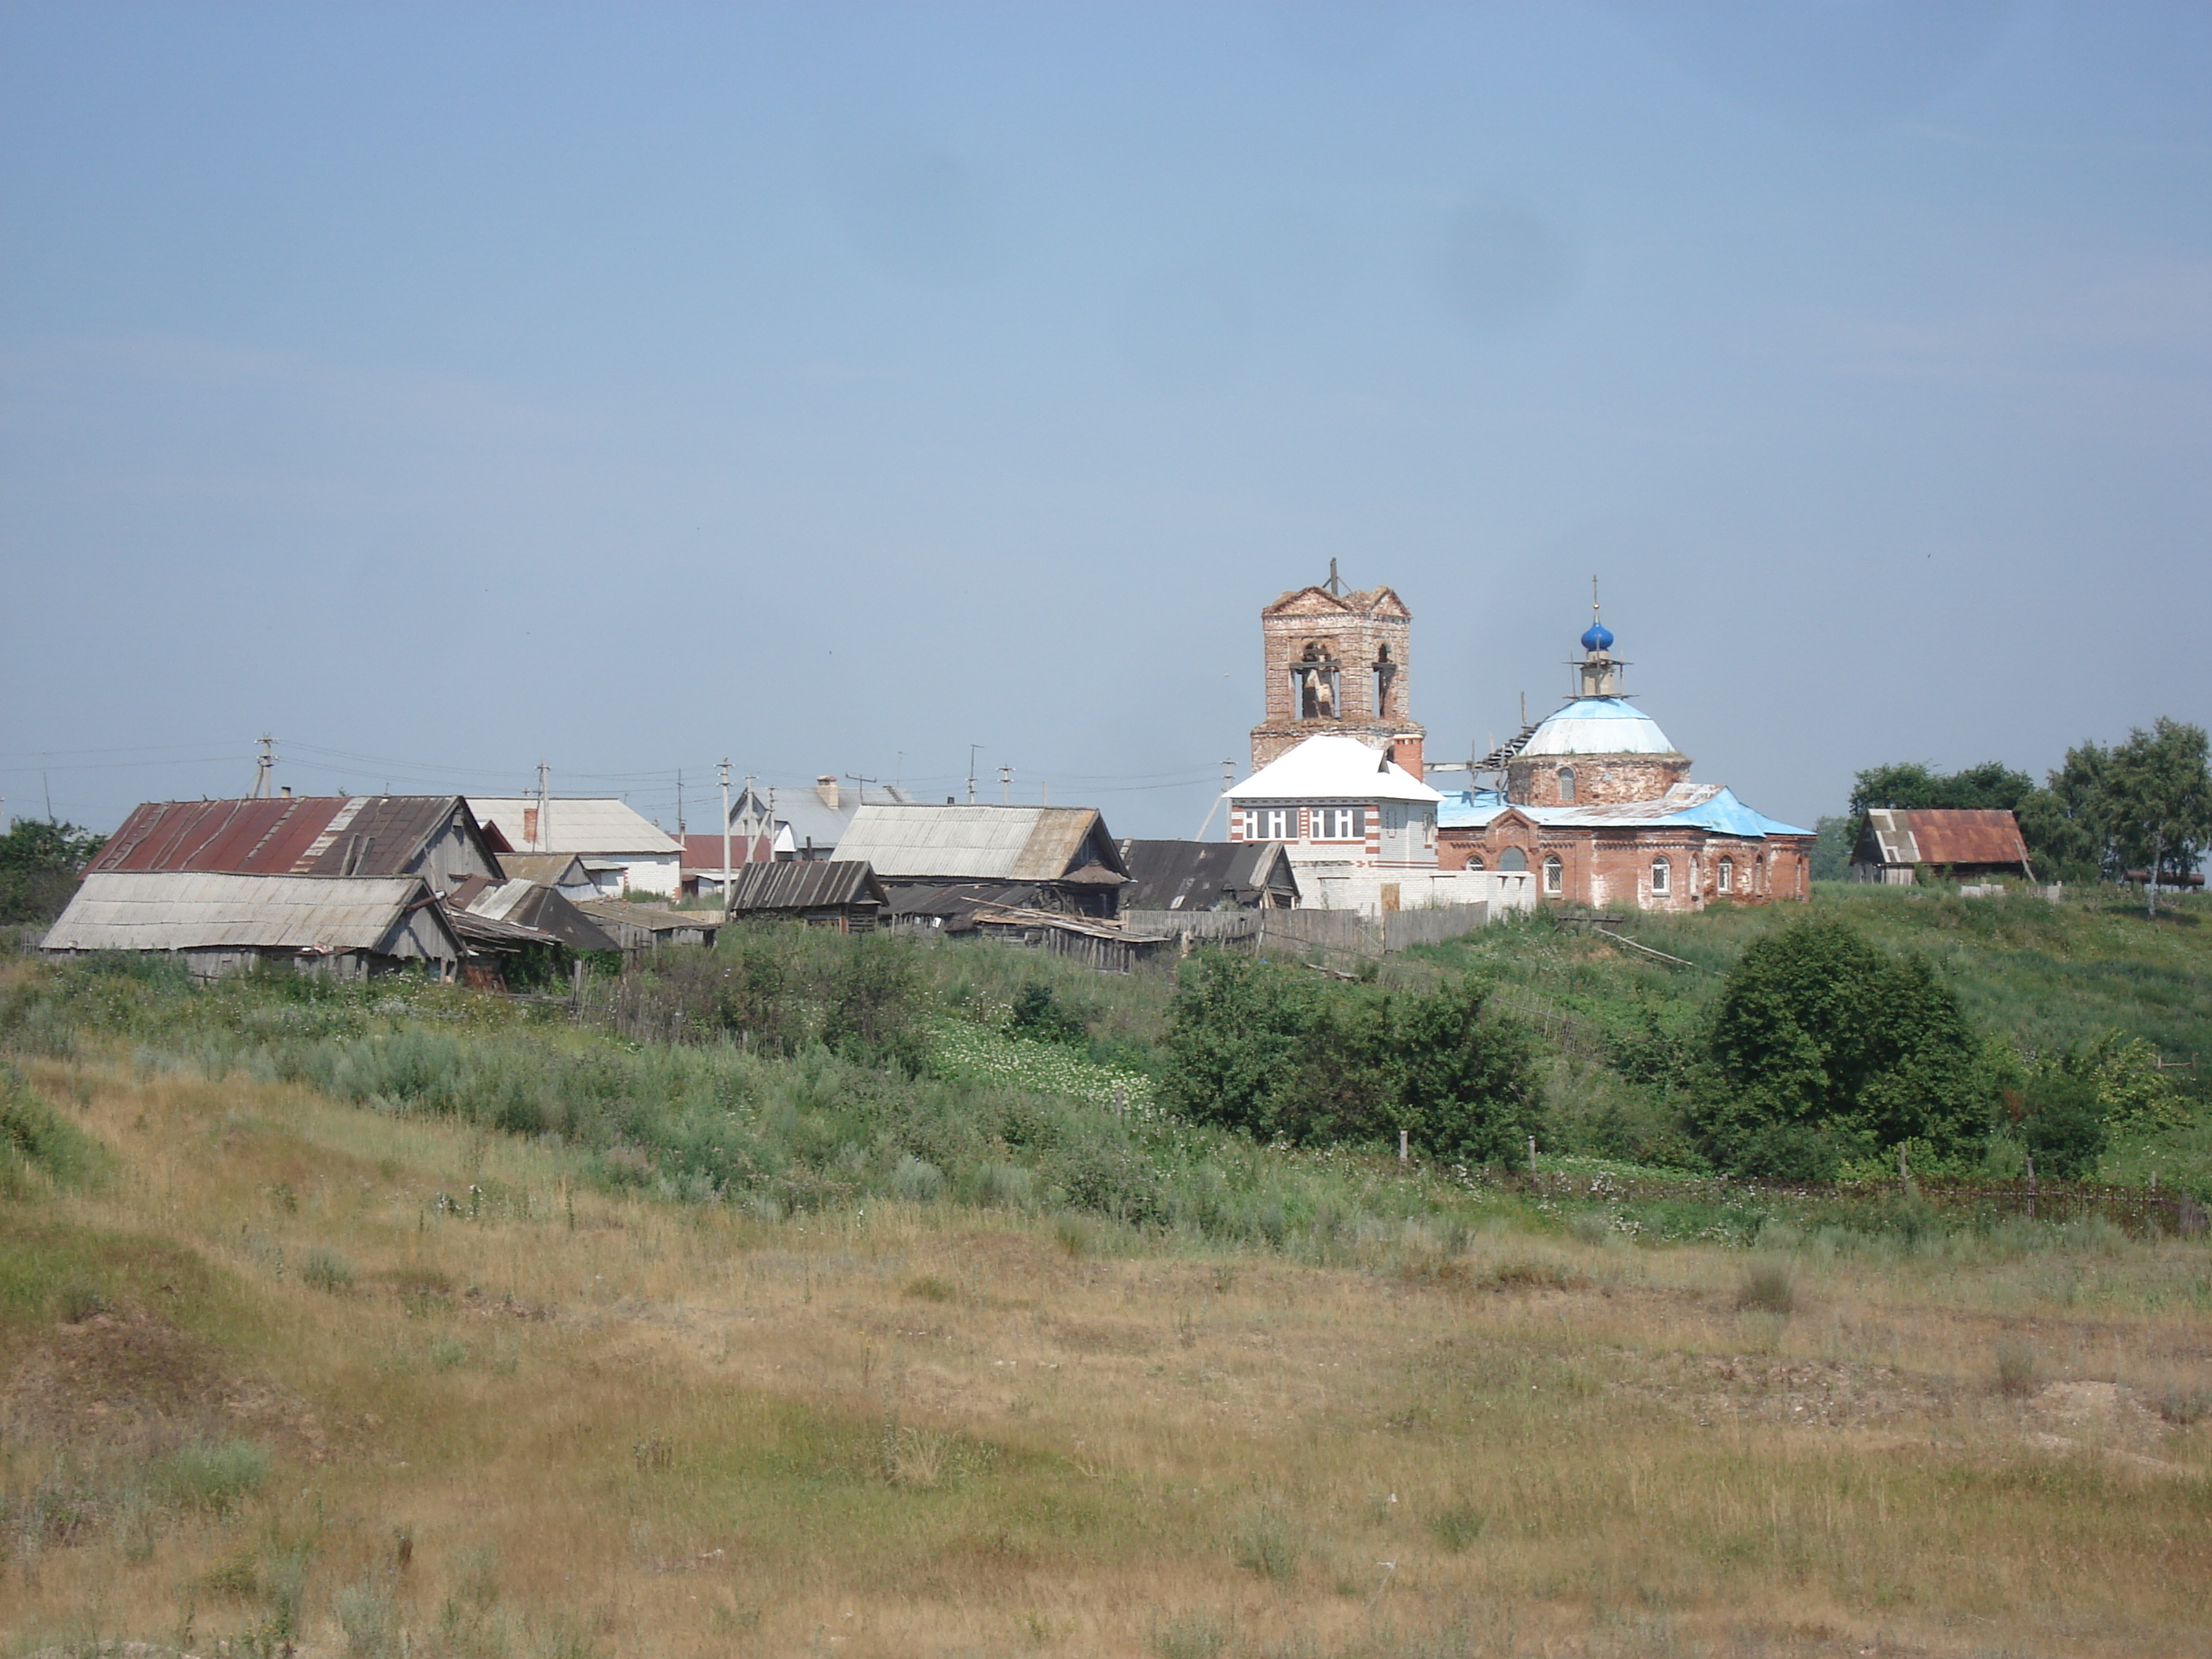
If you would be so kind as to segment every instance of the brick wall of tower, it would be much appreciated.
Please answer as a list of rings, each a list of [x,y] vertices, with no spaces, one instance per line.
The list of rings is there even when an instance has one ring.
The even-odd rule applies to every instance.
[[[1261,612],[1265,719],[1252,732],[1252,765],[1256,770],[1309,737],[1322,733],[1353,736],[1383,751],[1419,757],[1422,728],[1410,718],[1410,613],[1388,587],[1337,595],[1316,586],[1285,592]],[[1333,714],[1310,716],[1301,708],[1295,674],[1311,647],[1335,665],[1337,696]],[[1386,659],[1390,671],[1378,708],[1376,667]]]

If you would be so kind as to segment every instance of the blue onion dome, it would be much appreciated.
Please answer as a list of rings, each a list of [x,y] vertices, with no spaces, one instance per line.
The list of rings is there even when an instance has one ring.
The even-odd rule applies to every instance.
[[[1614,642],[1614,635],[1600,623],[1595,623],[1581,637],[1580,644],[1588,652],[1607,652]]]

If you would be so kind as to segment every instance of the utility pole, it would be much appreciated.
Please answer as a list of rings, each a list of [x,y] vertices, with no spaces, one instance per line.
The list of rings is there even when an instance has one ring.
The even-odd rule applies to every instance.
[[[538,766],[538,810],[537,818],[537,832],[533,841],[533,851],[543,852],[548,850],[549,830],[548,817],[550,805],[550,766],[541,759]]]
[[[746,775],[743,802],[754,803],[756,799],[755,795],[756,775]],[[756,831],[747,830],[744,835],[744,863],[749,864],[750,860],[750,851]],[[728,821],[729,814],[726,809],[724,820]],[[748,823],[753,823],[753,819],[749,817]]]
[[[855,782],[859,788],[859,804],[866,805],[865,789],[868,783],[879,781],[879,779],[873,777],[864,777],[858,775],[846,774],[846,778]]]
[[[968,804],[975,804],[976,785],[975,768],[976,756],[981,745],[970,743],[970,760],[966,781]]]
[[[264,732],[258,739],[260,751],[257,763],[256,775],[250,799],[258,799],[270,798],[273,792],[274,737]]]
[[[686,831],[684,807],[683,771],[679,766],[676,774],[678,830],[678,839],[682,838]]]
[[[1000,769],[1001,775],[1002,791],[1002,805],[1011,805],[1011,779],[1014,769],[1008,765],[1002,765]]]
[[[730,913],[733,895],[733,885],[731,876],[731,835],[729,796],[730,763],[726,756],[718,765],[721,795],[721,841],[722,851],[720,880],[723,915],[726,918]]]
[[[1203,841],[1209,829],[1213,813],[1226,799],[1228,791],[1233,785],[1235,763],[1232,758],[1224,757],[1223,763],[1224,791],[1210,806],[1195,839]]]

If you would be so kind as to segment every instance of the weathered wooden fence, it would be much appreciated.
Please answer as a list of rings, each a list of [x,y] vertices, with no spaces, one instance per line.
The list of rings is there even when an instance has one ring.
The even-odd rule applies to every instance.
[[[1476,931],[1488,921],[1489,906],[1478,903],[1384,913],[1380,918],[1368,918],[1354,911],[1310,909],[1224,911],[1124,911],[1122,923],[1133,933],[1178,935],[1233,944],[1242,948],[1346,954],[1373,958],[1417,945],[1438,943]]]

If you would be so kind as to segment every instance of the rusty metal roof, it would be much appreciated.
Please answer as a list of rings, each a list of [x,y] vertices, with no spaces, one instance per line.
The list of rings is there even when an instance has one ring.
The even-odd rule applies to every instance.
[[[202,872],[247,875],[394,876],[406,873],[427,844],[469,808],[459,795],[422,797],[343,796],[144,803],[135,809],[89,866],[87,873]]]
[[[732,884],[731,908],[735,913],[839,908],[858,902],[888,903],[888,898],[872,868],[866,862],[849,860],[793,860],[752,864],[740,868]]]
[[[2002,810],[1870,809],[1866,830],[1884,865],[2028,866],[2029,856],[2013,812]]]

